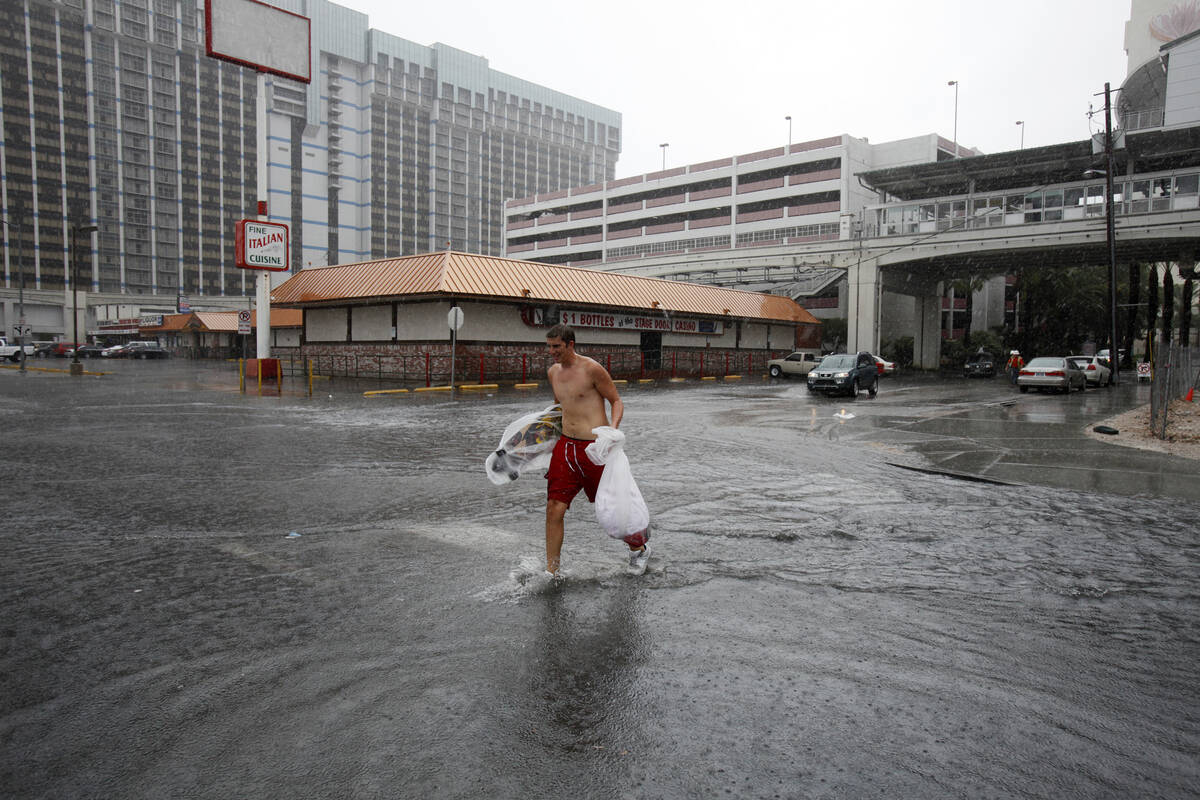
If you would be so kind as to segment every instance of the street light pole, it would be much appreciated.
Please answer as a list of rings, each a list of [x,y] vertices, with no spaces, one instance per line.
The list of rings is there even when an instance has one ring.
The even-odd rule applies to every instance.
[[[1023,149],[1024,133],[1024,120],[1019,120],[1014,123],[1020,127],[1020,149],[1024,150]]]
[[[790,154],[790,150],[792,142],[792,118],[789,114],[784,118],[788,123],[788,151]]]
[[[1113,148],[1110,85],[1107,81],[1104,86],[1105,106],[1106,206],[1106,232],[1109,260],[1110,340],[1111,384],[1118,385],[1118,378],[1120,354],[1117,341],[1116,257],[1115,230],[1115,216],[1113,182],[1115,166]]]
[[[958,105],[958,80],[950,80],[947,85],[954,87],[955,96],[954,107],[954,131],[953,135],[954,141],[955,158],[959,158],[959,146],[957,140],[957,127]]]
[[[71,233],[71,261],[72,277],[71,281],[73,297],[72,301],[73,357],[70,367],[70,375],[82,375],[82,364],[79,359],[78,351],[80,344],[78,333],[78,308],[77,304],[78,270],[78,253],[77,234],[82,233],[92,234],[100,229],[96,224],[72,227]]]
[[[662,150],[662,168],[665,172],[666,164],[666,151],[669,146],[669,143],[662,143],[659,145]]]

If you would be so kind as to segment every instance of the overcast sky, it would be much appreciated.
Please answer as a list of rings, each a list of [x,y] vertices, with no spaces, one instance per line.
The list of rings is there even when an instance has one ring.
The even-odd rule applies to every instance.
[[[799,142],[845,133],[877,143],[934,132],[951,139],[955,128],[955,89],[947,81],[958,80],[957,129],[960,143],[991,153],[1019,148],[1023,126],[1025,147],[1080,140],[1103,127],[1102,117],[1088,118],[1089,103],[1101,109],[1104,82],[1118,89],[1125,76],[1124,27],[1130,13],[1130,0],[1003,0],[989,3],[970,0],[713,1],[607,0],[596,3],[498,3],[493,0],[447,0],[425,3],[398,3],[393,0],[336,0],[369,15],[370,26],[427,46],[438,41],[487,58],[492,68],[621,112],[624,137],[617,178],[661,169],[665,141],[668,168],[787,144],[789,114],[792,141]]]

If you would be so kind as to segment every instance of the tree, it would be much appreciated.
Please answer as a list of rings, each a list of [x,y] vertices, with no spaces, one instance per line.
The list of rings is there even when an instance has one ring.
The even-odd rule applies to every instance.
[[[1162,328],[1163,332],[1162,341],[1163,346],[1169,348],[1172,342],[1172,332],[1174,312],[1174,277],[1172,268],[1170,263],[1166,263],[1163,275],[1163,296],[1162,307],[1163,323]]]
[[[1128,270],[1128,290],[1126,322],[1123,346],[1125,354],[1121,367],[1128,369],[1132,367],[1132,361],[1133,345],[1138,333],[1137,323],[1142,266],[1139,262],[1131,261]]]
[[[1108,304],[1107,271],[1090,265],[1069,267],[1026,267],[1019,273],[1017,284],[1022,304],[1020,332],[1006,329],[1005,338],[1011,348],[1019,349],[1026,358],[1040,354],[1078,352],[1085,341],[1106,339],[1109,319]]]
[[[1147,359],[1152,359],[1154,351],[1155,331],[1158,321],[1158,273],[1156,264],[1150,264],[1147,277],[1147,319],[1146,323],[1147,339]]]
[[[1191,323],[1194,286],[1192,277],[1187,277],[1183,283],[1180,305],[1179,339],[1181,344],[1186,346],[1190,344],[1191,338]]]

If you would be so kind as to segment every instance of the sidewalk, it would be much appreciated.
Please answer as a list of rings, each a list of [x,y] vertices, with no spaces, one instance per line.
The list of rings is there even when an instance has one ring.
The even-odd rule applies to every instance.
[[[1187,402],[1181,399],[1171,403],[1168,409],[1167,439],[1158,439],[1150,430],[1150,405],[1144,405],[1099,423],[1116,429],[1119,433],[1115,435],[1097,433],[1092,425],[1085,430],[1089,437],[1106,443],[1120,445],[1182,457],[1200,460],[1200,402]]]

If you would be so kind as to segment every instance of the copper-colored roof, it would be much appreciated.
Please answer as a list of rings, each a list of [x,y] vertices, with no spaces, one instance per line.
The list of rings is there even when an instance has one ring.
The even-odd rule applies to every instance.
[[[162,326],[142,326],[141,330],[147,332],[167,332],[187,330],[213,332],[238,332],[237,311],[223,311],[221,312],[191,312],[183,314],[164,315]],[[287,309],[271,307],[270,324],[272,328],[303,327],[303,311],[299,309]],[[256,312],[252,312],[252,325],[256,325],[257,319]]]
[[[272,306],[304,307],[418,296],[480,297],[641,310],[658,310],[678,313],[749,318],[816,324],[816,318],[788,297],[705,285],[449,251],[303,270],[272,290]]]
[[[238,328],[237,311],[224,311],[222,312],[195,312],[195,316],[200,320],[206,330],[213,332],[236,332]],[[272,306],[270,314],[270,327],[274,328],[291,327],[301,327],[303,323],[303,311],[299,309],[285,309]],[[251,311],[251,326],[257,326],[257,311]]]

